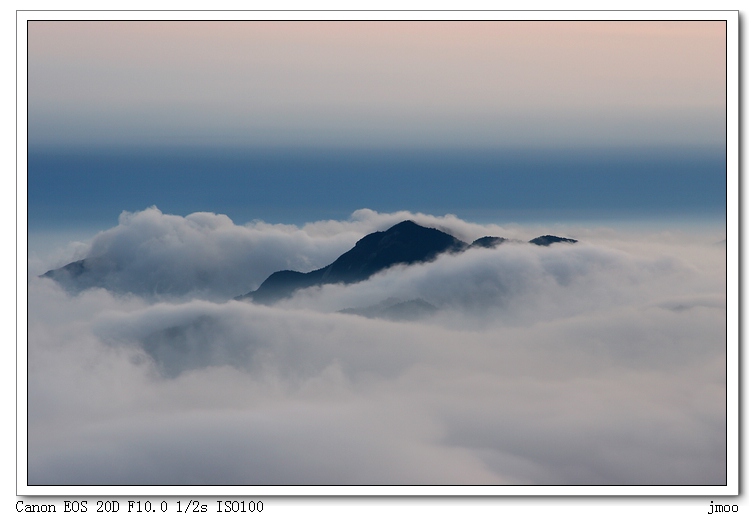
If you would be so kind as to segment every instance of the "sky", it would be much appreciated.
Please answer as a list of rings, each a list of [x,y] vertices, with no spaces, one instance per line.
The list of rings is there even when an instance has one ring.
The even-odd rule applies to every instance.
[[[724,140],[725,74],[725,23],[692,21],[412,22],[116,22],[32,21],[28,23],[29,137],[30,145],[180,145],[346,147],[434,147],[490,148],[562,146],[723,146]]]
[[[28,481],[32,484],[360,484],[719,485],[726,480],[726,235],[720,215],[725,206],[725,24],[718,22],[627,22],[155,23],[33,22],[29,23],[29,220],[46,210],[39,238],[49,244],[30,250],[28,262]],[[580,243],[542,248],[517,242],[387,271],[363,283],[308,289],[270,308],[233,300],[279,269],[312,270],[328,264],[365,235],[406,219],[450,232],[467,243],[485,234],[524,241],[547,233],[578,239]],[[410,322],[362,318],[340,311],[418,298],[438,308],[433,315]],[[68,291],[39,273],[84,258],[96,259],[102,275],[96,288]],[[212,152],[229,147],[273,153],[268,171],[229,174]],[[521,207],[545,214],[522,223],[485,209],[527,200]],[[713,224],[673,223],[675,201],[684,216],[717,214]],[[600,223],[581,224],[564,216],[574,209],[598,209]],[[633,218],[646,210],[658,224],[620,225],[628,205]],[[332,156],[345,157],[353,149],[359,158],[325,171]],[[384,149],[406,150],[393,169]],[[101,226],[73,239],[70,234],[93,220]],[[523,151],[525,165],[509,166],[512,149]],[[180,151],[188,147],[216,149],[199,157]],[[300,161],[289,160],[291,148],[305,148]]]
[[[179,216],[202,210],[227,215],[240,224],[254,220],[302,224],[316,220],[345,219],[359,209],[454,214],[479,222],[570,220],[722,219],[725,208],[725,22],[698,21],[384,22],[274,22],[29,21],[28,26],[28,225],[34,250],[41,249],[51,232],[91,233],[111,227],[123,210],[132,212],[154,207]]]

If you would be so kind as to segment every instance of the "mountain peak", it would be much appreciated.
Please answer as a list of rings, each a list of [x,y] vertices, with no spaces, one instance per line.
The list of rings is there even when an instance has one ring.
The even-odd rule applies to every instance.
[[[266,279],[256,291],[243,295],[240,299],[251,298],[257,302],[270,303],[289,296],[296,290],[317,285],[341,283],[349,284],[364,281],[374,274],[398,264],[411,264],[429,261],[446,252],[459,252],[467,248],[467,244],[440,230],[421,226],[410,220],[405,220],[385,230],[368,234],[357,242],[353,248],[342,255],[328,266],[308,273],[300,273],[292,271],[282,271],[275,273]]]
[[[269,304],[290,296],[297,290],[313,286],[338,283],[349,284],[363,281],[377,273],[399,264],[409,265],[434,260],[439,254],[460,252],[472,247],[494,248],[508,240],[504,238],[489,236],[478,239],[470,245],[440,230],[422,226],[410,220],[405,220],[383,231],[378,231],[367,235],[358,241],[352,249],[343,254],[332,263],[324,268],[306,273],[291,271],[278,271],[267,278],[257,290],[238,297],[235,299],[251,299],[260,303]],[[545,235],[531,240],[530,243],[541,246],[548,246],[557,242],[576,243],[577,240],[549,235]]]
[[[494,248],[503,243],[507,241],[508,239],[501,237],[487,236],[479,238],[472,242],[471,247]]]
[[[560,237],[552,235],[545,235],[538,237],[531,240],[528,242],[540,246],[548,246],[554,243],[577,243],[577,240],[568,238]]]
[[[387,229],[385,232],[389,232],[396,231],[404,229],[412,229],[416,228],[429,229],[423,227],[411,220],[404,220]]]

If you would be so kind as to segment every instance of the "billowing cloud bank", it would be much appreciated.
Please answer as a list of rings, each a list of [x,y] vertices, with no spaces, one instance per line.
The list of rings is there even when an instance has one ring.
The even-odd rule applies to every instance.
[[[352,247],[365,234],[385,229],[407,218],[452,233],[470,241],[483,235],[486,229],[499,229],[465,223],[452,215],[441,218],[406,212],[382,214],[367,209],[356,211],[348,221],[322,221],[308,224],[303,227],[256,222],[243,226],[235,225],[227,216],[210,213],[194,213],[185,217],[163,214],[156,206],[137,213],[124,212],[120,217],[118,226],[97,234],[89,245],[77,244],[74,256],[62,256],[50,263],[35,263],[31,274],[40,274],[76,259],[89,258],[95,261],[96,283],[114,292],[128,292],[154,298],[199,297],[214,299],[226,299],[255,289],[269,274],[282,269],[308,271],[324,266]]]
[[[509,243],[494,249],[474,249],[425,264],[391,269],[362,283],[308,289],[270,308],[227,299],[260,283],[270,272],[286,267],[307,270],[330,262],[363,235],[408,218],[449,232],[468,241],[486,234],[526,240],[540,234],[532,229],[475,225],[450,217],[359,211],[349,220],[314,223],[300,228],[259,223],[239,227],[222,215],[200,214],[176,218],[153,209],[123,216],[118,227],[98,235],[79,257],[106,256],[120,264],[108,278],[110,290],[92,289],[71,296],[50,280],[29,276],[29,480],[30,484],[720,484],[725,482],[725,249],[700,235],[635,233],[570,228],[580,244],[543,247]],[[371,319],[338,311],[376,305],[387,299],[424,300],[438,309],[414,321]],[[155,280],[171,287],[155,293]]]

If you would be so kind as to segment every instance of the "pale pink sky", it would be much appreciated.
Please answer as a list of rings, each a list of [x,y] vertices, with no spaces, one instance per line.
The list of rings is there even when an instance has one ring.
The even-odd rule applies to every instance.
[[[29,134],[32,143],[192,143],[262,145],[424,145],[500,146],[519,145],[606,145],[723,144],[725,93],[725,22],[313,22],[29,22]]]

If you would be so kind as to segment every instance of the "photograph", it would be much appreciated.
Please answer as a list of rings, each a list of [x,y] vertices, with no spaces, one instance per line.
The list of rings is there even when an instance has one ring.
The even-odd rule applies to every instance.
[[[17,350],[27,420],[19,423],[19,448],[28,488],[146,486],[209,488],[251,486],[279,494],[448,494],[567,493],[600,494],[704,494],[736,485],[736,398],[737,340],[737,270],[726,266],[737,253],[737,137],[727,40],[737,29],[736,13],[572,14],[567,18],[446,13],[421,19],[403,13],[318,13],[316,19],[260,13],[100,14],[27,12],[25,22],[25,121],[26,264],[26,337]]]

